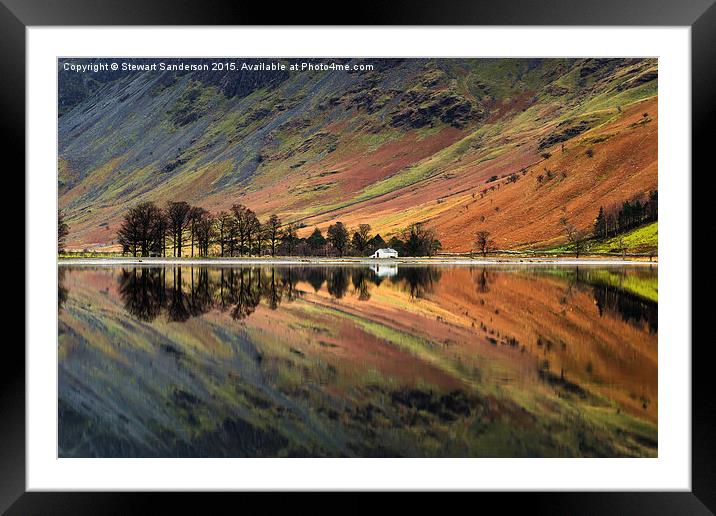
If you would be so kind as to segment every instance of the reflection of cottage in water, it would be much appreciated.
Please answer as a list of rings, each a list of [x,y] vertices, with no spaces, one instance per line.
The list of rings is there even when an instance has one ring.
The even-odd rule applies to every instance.
[[[380,265],[376,264],[371,266],[370,269],[379,277],[391,277],[397,275],[398,271],[398,266],[393,264],[387,265]]]
[[[398,258],[398,252],[391,248],[382,248],[375,251],[371,258]]]

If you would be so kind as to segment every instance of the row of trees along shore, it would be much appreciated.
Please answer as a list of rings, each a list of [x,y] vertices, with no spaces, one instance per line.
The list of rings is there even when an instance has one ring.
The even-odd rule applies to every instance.
[[[410,224],[387,242],[378,234],[372,236],[370,224],[361,224],[352,231],[340,221],[330,225],[325,236],[317,227],[307,238],[299,238],[297,233],[301,226],[295,223],[283,223],[277,215],[270,215],[265,221],[261,222],[255,212],[242,204],[234,204],[229,211],[223,211],[214,215],[204,208],[181,202],[168,202],[165,208],[161,208],[151,201],[136,205],[126,213],[116,237],[123,253],[135,256],[196,256],[203,257],[212,255],[224,257],[245,256],[368,256],[380,248],[392,247],[402,256],[432,256],[442,248],[433,231],[420,223]]]
[[[405,228],[387,242],[378,234],[372,236],[370,224],[361,224],[351,233],[341,221],[329,226],[326,236],[317,228],[306,239],[296,236],[300,226],[295,223],[283,224],[277,215],[271,215],[263,224],[252,210],[240,204],[233,205],[230,211],[223,211],[215,216],[205,209],[182,202],[169,202],[163,210],[150,201],[131,208],[126,214],[117,235],[124,254],[130,253],[135,256],[182,256],[183,249],[190,246],[190,255],[207,256],[286,255],[317,256],[368,256],[380,248],[391,247],[402,256],[433,256],[442,248],[433,231],[420,223],[414,223]],[[653,190],[647,196],[600,208],[591,232],[580,230],[563,218],[560,222],[568,243],[577,256],[587,250],[589,238],[602,239],[618,236],[641,225],[658,220],[658,190]],[[484,256],[497,251],[497,246],[489,231],[479,230],[474,234],[473,249]],[[58,211],[58,252],[63,253],[69,229],[62,212]]]

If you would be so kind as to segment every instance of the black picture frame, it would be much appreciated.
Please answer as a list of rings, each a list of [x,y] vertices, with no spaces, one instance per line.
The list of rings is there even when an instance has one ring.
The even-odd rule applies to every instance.
[[[172,0],[0,0],[0,107],[4,163],[15,162],[16,191],[24,191],[21,171],[25,166],[25,61],[25,31],[28,26],[139,25],[279,25],[299,24],[322,25],[466,25],[691,26],[692,114],[692,169],[708,169],[711,118],[716,114],[716,0],[603,0],[599,2],[560,0],[543,0],[528,3],[520,0],[476,1],[395,0],[391,2],[362,1],[354,4],[350,12],[341,16],[338,3],[320,2],[276,4],[267,2]],[[715,408],[711,367],[707,356],[708,340],[692,346],[692,492],[530,493],[498,495],[502,510],[526,503],[532,513],[649,514],[710,514],[716,511]],[[146,510],[148,501],[160,495],[146,494],[140,496],[117,493],[25,493],[25,352],[18,339],[6,339],[0,375],[0,509],[10,514],[34,514],[131,513]],[[190,508],[184,495],[172,498],[186,510]],[[14,306],[26,308],[16,293]],[[25,292],[19,284],[13,291]],[[18,235],[18,242],[24,241],[24,235]]]

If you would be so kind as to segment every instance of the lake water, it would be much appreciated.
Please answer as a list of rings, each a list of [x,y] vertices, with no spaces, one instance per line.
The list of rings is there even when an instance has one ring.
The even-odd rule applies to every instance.
[[[77,267],[59,266],[59,444],[60,457],[432,457],[621,457],[657,455],[657,343],[658,339],[657,268],[648,266],[603,267],[527,266],[433,266]]]

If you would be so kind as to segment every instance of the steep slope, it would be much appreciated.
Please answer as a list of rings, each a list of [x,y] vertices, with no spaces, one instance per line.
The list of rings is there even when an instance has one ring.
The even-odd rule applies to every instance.
[[[385,237],[412,222],[422,221],[435,228],[446,251],[469,251],[469,234],[479,227],[493,232],[501,248],[538,247],[560,242],[562,217],[586,229],[600,207],[647,193],[657,187],[657,60],[647,59],[370,59],[339,61],[374,67],[368,71],[126,72],[79,79],[68,76],[60,60],[59,175],[59,199],[70,226],[68,248],[112,248],[120,219],[127,207],[142,201],[185,200],[216,212],[240,201],[264,217],[271,213],[305,225],[302,234],[340,219],[350,225],[368,223]],[[537,181],[549,171],[555,175],[547,181]],[[208,60],[181,60],[201,65]],[[243,60],[258,65],[262,60]]]

